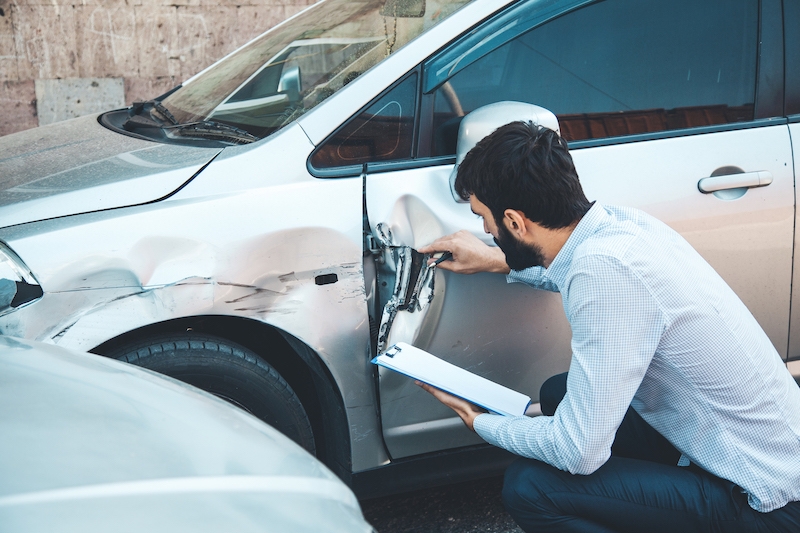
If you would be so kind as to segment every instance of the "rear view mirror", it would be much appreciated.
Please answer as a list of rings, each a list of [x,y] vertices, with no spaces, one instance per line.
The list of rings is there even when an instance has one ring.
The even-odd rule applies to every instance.
[[[277,89],[279,93],[283,93],[287,95],[290,102],[297,102],[300,98],[300,94],[302,89],[300,67],[298,66],[293,66],[283,70],[279,82]]]
[[[424,16],[426,9],[426,4],[425,0],[386,0],[380,11],[380,15],[385,17],[408,18],[419,18]]]
[[[458,168],[466,155],[478,142],[501,126],[519,120],[532,122],[560,133],[559,123],[555,115],[547,109],[531,104],[519,102],[505,101],[491,104],[478,108],[465,116],[459,127],[457,143],[457,156],[456,163],[450,177],[450,186],[451,192],[456,202],[463,203],[468,202],[459,197],[454,186]]]

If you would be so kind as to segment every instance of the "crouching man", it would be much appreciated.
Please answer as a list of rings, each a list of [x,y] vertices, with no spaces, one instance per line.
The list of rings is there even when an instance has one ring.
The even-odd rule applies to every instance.
[[[457,171],[456,190],[484,220],[484,230],[492,235],[500,248],[488,247],[465,230],[439,239],[421,251],[427,253],[450,251],[454,258],[438,266],[459,273],[497,272],[536,288],[559,292],[572,330],[572,357],[568,374],[552,377],[540,391],[543,416],[534,418],[490,415],[469,403],[423,384],[427,391],[456,411],[466,424],[488,442],[522,456],[506,472],[503,496],[505,506],[524,531],[593,532],[623,531],[674,532],[800,532],[800,390],[757,321],[725,282],[681,236],[659,221],[634,209],[591,204],[585,197],[566,144],[553,130],[517,121],[498,129],[471,149]]]

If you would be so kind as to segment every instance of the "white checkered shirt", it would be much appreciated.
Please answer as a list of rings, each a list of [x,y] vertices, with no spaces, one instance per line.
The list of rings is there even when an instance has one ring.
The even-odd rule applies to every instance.
[[[750,506],[764,513],[800,499],[800,390],[762,328],[732,290],[682,237],[655,218],[633,209],[595,205],[585,215],[547,270],[539,267],[511,273],[507,279],[561,293],[564,309],[572,329],[572,355],[565,396],[552,417],[507,417],[485,414],[478,416],[474,426],[479,435],[488,442],[522,456],[534,458],[574,474],[590,474],[607,461],[616,431],[630,405],[654,428],[667,438],[687,459],[719,477],[732,481],[748,493]]]

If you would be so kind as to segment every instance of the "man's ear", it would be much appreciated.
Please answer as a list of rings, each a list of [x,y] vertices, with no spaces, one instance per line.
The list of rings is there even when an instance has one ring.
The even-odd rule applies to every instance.
[[[528,231],[525,223],[525,217],[523,213],[517,210],[511,209],[505,209],[504,214],[503,223],[506,225],[507,229],[519,237],[523,236]]]

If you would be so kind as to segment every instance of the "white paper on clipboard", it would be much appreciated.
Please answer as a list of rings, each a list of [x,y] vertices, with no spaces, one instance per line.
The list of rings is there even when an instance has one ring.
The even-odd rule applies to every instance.
[[[497,414],[508,416],[523,416],[531,401],[530,397],[456,366],[416,347],[400,342],[390,347],[382,354],[372,359],[372,363],[403,374],[455,395]]]

